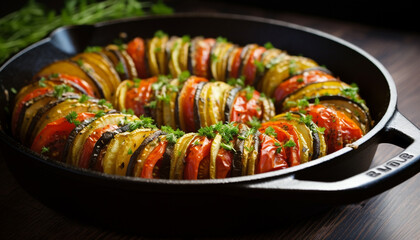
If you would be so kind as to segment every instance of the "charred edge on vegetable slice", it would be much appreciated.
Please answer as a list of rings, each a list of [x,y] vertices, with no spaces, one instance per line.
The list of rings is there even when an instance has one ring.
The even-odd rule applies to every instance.
[[[225,122],[230,122],[230,118],[233,106],[234,100],[235,100],[238,93],[241,89],[240,87],[237,87],[230,90],[227,96],[226,103],[224,108],[224,112]]]
[[[201,125],[201,123],[205,122],[206,119],[201,119],[201,117],[199,113],[199,103],[205,101],[205,99],[200,98],[201,92],[203,88],[208,82],[201,82],[196,85],[196,89],[194,97],[194,102],[193,107],[194,105],[193,113],[194,111],[194,116],[195,130],[200,129]]]
[[[31,137],[33,133],[35,127],[41,117],[51,109],[57,105],[67,100],[72,99],[79,99],[80,95],[72,93],[64,93],[62,97],[57,99],[57,100],[49,102],[49,103],[40,109],[39,109],[35,115],[32,119],[26,132],[25,136],[26,136],[24,140],[23,141],[25,145],[30,145],[31,143]]]
[[[130,124],[127,124],[123,126],[112,131],[110,131],[104,132],[95,144],[91,155],[89,160],[89,164],[88,168],[94,170],[98,162],[98,156],[99,158],[101,152],[110,142],[114,137],[116,135],[120,133],[126,132],[130,130]]]
[[[242,176],[243,168],[247,166],[243,166],[242,160],[242,156],[244,152],[244,147],[245,139],[237,137],[234,141],[234,150],[235,148],[232,164],[231,176],[233,177]],[[238,137],[239,136],[243,136],[245,135],[249,128],[243,124],[239,124],[238,128],[240,128]]]
[[[98,90],[100,96],[98,97],[102,98],[106,97],[105,96],[102,85],[98,79],[93,75],[92,74],[91,72],[84,68],[79,65],[76,61],[70,60],[65,60],[75,65],[81,69],[89,78],[94,84],[95,86]]]
[[[136,164],[136,162],[139,156],[141,156],[142,153],[146,146],[150,143],[156,138],[162,135],[165,135],[166,133],[160,130],[158,130],[146,137],[142,143],[140,145],[134,152],[130,158],[130,159],[129,163],[127,167],[126,176],[133,176],[134,172],[134,168]]]

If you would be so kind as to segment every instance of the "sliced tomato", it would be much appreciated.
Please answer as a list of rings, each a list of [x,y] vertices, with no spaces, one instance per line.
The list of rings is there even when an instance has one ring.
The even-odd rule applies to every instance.
[[[355,141],[363,136],[363,133],[361,129],[353,120],[343,113],[339,111],[333,109],[319,104],[315,105],[311,104],[310,106],[305,109],[312,117],[313,122],[319,126],[325,128],[324,132],[324,136],[327,144],[327,153],[331,153],[336,151]]]
[[[83,89],[86,94],[87,95],[91,97],[95,97],[95,94],[93,89],[91,85],[90,85],[84,80],[78,77],[66,74],[62,74],[60,73],[58,74],[57,74],[59,79],[63,80],[66,84],[72,86],[72,85],[76,85],[80,87],[79,88]],[[76,89],[78,89],[77,86]]]
[[[236,49],[234,53],[232,62],[231,63],[229,77],[232,78],[239,78],[239,71],[241,60],[241,55],[243,47]]]
[[[200,136],[193,141],[190,145],[187,150],[187,154],[185,159],[184,174],[184,179],[196,179],[203,178],[206,176],[199,176],[199,171],[201,162],[206,163],[209,165],[209,161],[211,145],[212,141],[206,137]],[[205,169],[202,165],[200,169]],[[207,172],[209,172],[209,168],[207,166]]]
[[[49,157],[55,160],[60,160],[64,157],[60,154],[62,154],[67,139],[69,135],[76,125],[67,121],[66,117],[63,117],[46,125],[40,132],[36,137],[32,143],[31,150]],[[77,114],[76,120],[80,122],[90,118],[95,117],[95,113],[85,112]]]
[[[260,100],[260,96],[259,92],[254,90],[250,93],[247,93],[247,90],[241,90],[237,95],[232,105],[230,120],[239,123],[243,123],[247,124],[249,122],[254,118],[261,119],[263,106]]]
[[[258,162],[256,164],[255,173],[261,173],[278,170],[283,169],[288,167],[287,160],[287,155],[286,151],[280,151],[276,150],[279,148],[280,142],[276,139],[272,137],[262,133],[259,137],[260,139],[260,153]]]
[[[79,167],[84,168],[89,168],[89,161],[96,143],[102,135],[103,133],[114,130],[118,128],[118,125],[110,124],[112,125],[107,125],[104,127],[97,129],[89,135],[84,144],[82,149],[82,153],[80,158],[79,161]]]
[[[233,157],[234,157],[232,152],[223,148],[220,148],[216,158],[216,177],[217,179],[229,177],[231,172]]]
[[[145,161],[142,169],[141,176],[143,178],[158,178],[159,174],[159,170],[160,164],[166,149],[168,142],[166,141],[160,141],[158,144],[149,155]]]
[[[267,50],[263,47],[259,47],[252,49],[252,51],[249,56],[249,57],[244,65],[242,74],[245,76],[245,84],[253,86],[255,78],[257,69],[255,62],[256,61],[260,61],[262,54]]]
[[[194,112],[194,98],[196,90],[197,84],[201,82],[208,81],[207,79],[199,77],[193,76],[192,76],[185,82],[183,88],[179,97],[179,105],[182,109],[182,114],[183,115],[178,117],[183,118],[184,122],[183,120],[185,126],[181,126],[181,128],[186,130],[186,132],[191,132],[196,131],[195,127]]]
[[[145,110],[145,106],[149,103],[152,98],[153,94],[152,88],[152,84],[156,82],[157,81],[157,77],[152,77],[147,79],[143,79],[138,83],[138,87],[134,87],[130,89],[126,92],[125,105],[126,109],[132,109],[134,112],[136,116],[138,116],[145,115],[146,111]]]
[[[137,37],[136,37],[127,44],[127,46],[126,50],[129,55],[132,59],[134,63],[139,77],[142,78],[147,78],[148,76],[147,65],[145,57],[146,55],[145,46],[146,46],[143,38]]]
[[[211,59],[211,50],[214,45],[216,42],[216,40],[212,38],[208,38],[203,40],[202,40],[197,43],[195,54],[195,60],[196,66],[195,64],[194,74],[200,77],[208,78],[210,77],[209,70],[209,62]]]
[[[279,121],[272,122],[270,121],[271,122],[262,123],[260,130],[260,131],[265,132],[265,129],[271,126],[274,130],[277,135],[276,139],[283,145],[284,144],[289,140],[293,140],[293,142],[297,145],[294,147],[287,147],[285,148],[283,147],[282,151],[286,151],[288,158],[287,157],[288,165],[291,166],[295,166],[300,164],[301,162],[300,147],[298,134],[296,128],[292,125],[288,123]]]
[[[311,70],[294,76],[285,81],[281,82],[276,89],[274,93],[275,102],[281,102],[289,95],[299,89],[311,83],[322,82],[336,80],[336,78],[331,75],[320,70]]]
[[[15,111],[13,112],[12,121],[12,132],[14,136],[16,133],[17,125],[19,116],[22,109],[25,103],[34,98],[48,93],[52,93],[54,89],[46,87],[44,88],[38,88],[29,93],[23,97],[21,101],[18,103],[17,103]]]

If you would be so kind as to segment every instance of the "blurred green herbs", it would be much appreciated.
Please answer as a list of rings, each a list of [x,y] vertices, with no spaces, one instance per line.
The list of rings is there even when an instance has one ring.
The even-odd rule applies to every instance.
[[[34,0],[30,0],[27,5],[15,12],[9,14],[0,19],[0,63],[4,62],[9,57],[23,48],[45,37],[53,30],[61,26],[70,25],[91,24],[102,21],[154,14],[169,14],[173,13],[173,9],[164,4],[162,1],[149,2],[134,0],[106,0],[100,1],[78,0],[67,0],[63,8],[59,11],[49,9]]]

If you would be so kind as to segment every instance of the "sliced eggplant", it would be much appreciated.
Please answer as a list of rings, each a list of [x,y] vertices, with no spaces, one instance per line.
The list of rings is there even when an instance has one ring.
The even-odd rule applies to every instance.
[[[32,120],[27,133],[27,138],[32,142],[39,133],[47,124],[60,118],[66,117],[70,112],[77,112],[75,113],[84,112],[97,112],[101,110],[103,111],[107,111],[110,109],[103,105],[97,105],[97,99],[90,99],[86,102],[80,103],[78,98],[71,97],[59,103],[60,99],[47,105],[42,109],[38,111],[36,115]]]
[[[157,130],[141,128],[133,131],[124,132],[119,134],[115,135],[108,145],[106,152],[102,160],[104,173],[120,175],[121,176],[125,176],[127,171],[127,166],[129,165],[130,159],[133,153],[141,144],[145,138]]]
[[[156,143],[153,144],[153,147],[150,143],[157,139],[157,137],[158,137],[164,134],[164,132],[162,131],[155,131],[147,136],[138,147],[134,152],[130,158],[127,168],[126,176],[140,176],[141,172],[141,168],[140,164],[144,164],[143,160],[147,157],[154,148],[156,145]]]
[[[72,103],[77,103],[80,96],[76,94],[70,93],[66,93],[60,98],[53,100],[49,102],[43,102],[45,105],[37,109],[35,113],[31,118],[24,122],[25,131],[22,140],[27,146],[31,145],[34,139],[37,135],[41,129],[45,127],[47,123],[51,122],[65,116],[60,115],[60,116],[55,117],[55,114],[49,118],[48,113],[51,111],[55,111],[60,108],[56,105],[64,104],[68,102],[68,101]],[[25,113],[25,119],[27,114]]]
[[[242,138],[239,136],[245,136],[249,128],[244,124],[239,124],[238,126],[239,130],[239,134],[237,138],[234,141],[234,149],[235,149],[234,153],[234,157],[232,163],[232,167],[231,176],[233,177],[242,176],[244,172],[245,174],[246,172],[247,162],[243,162],[248,160],[249,159],[243,157],[244,153],[244,147],[245,139],[247,138]]]
[[[16,127],[14,130],[14,136],[21,141],[25,141],[25,137],[29,126],[32,119],[35,116],[39,109],[40,109],[46,105],[50,102],[57,99],[52,93],[48,93],[33,98],[28,101],[24,102],[22,106],[18,113],[13,113],[18,115],[16,116],[17,120]]]
[[[207,119],[208,109],[206,109],[206,103],[209,99],[208,91],[210,86],[210,82],[201,82],[197,84],[196,90],[194,98],[194,115],[195,129],[199,129],[202,126],[208,126]]]
[[[225,100],[224,117],[224,122],[230,122],[230,118],[233,104],[238,93],[241,89],[240,87],[236,87],[227,92],[226,102]]]
[[[79,166],[79,161],[82,151],[84,145],[87,138],[97,129],[104,127],[108,125],[116,125],[123,126],[125,122],[129,121],[133,121],[139,118],[130,115],[117,113],[113,114],[108,114],[98,118],[94,121],[81,130],[77,135],[73,141],[73,143],[70,147],[66,162],[70,163],[74,166]]]

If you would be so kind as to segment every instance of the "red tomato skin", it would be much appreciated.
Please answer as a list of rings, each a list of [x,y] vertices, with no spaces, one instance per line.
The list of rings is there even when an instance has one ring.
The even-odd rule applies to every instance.
[[[194,113],[194,108],[195,100],[194,98],[196,91],[197,84],[204,81],[207,82],[208,80],[204,78],[192,76],[184,84],[183,90],[181,92],[179,98],[180,103],[179,104],[181,108],[182,106],[183,111],[183,115],[178,117],[183,119],[184,121],[184,125],[186,126],[181,126],[181,128],[185,129],[187,133],[188,132],[193,132],[197,130],[195,126]]]
[[[145,43],[143,38],[137,37],[136,37],[127,44],[127,52],[133,60],[134,63],[139,77],[142,78],[147,78],[149,74],[148,72],[147,63],[145,57]]]
[[[321,105],[313,105],[313,104],[305,109],[312,117],[313,122],[319,126],[325,128],[324,135],[327,145],[327,154],[331,153],[341,149],[346,146],[346,145],[355,141],[363,136],[363,133],[359,126],[351,119],[344,114],[331,108]]]
[[[79,160],[79,167],[88,169],[89,167],[90,162],[89,161],[95,145],[96,143],[102,135],[105,132],[114,130],[118,128],[118,125],[108,125],[96,130],[95,130],[86,140],[83,146],[81,156]]]
[[[279,84],[274,93],[274,98],[276,103],[281,103],[288,95],[305,86],[311,83],[331,81],[337,80],[335,77],[320,70],[310,70],[301,74],[293,76],[287,80],[286,80]]]
[[[236,97],[232,105],[232,108],[230,117],[230,121],[232,122],[243,123],[247,124],[249,122],[255,117],[260,120],[262,116],[262,106],[260,101],[259,100],[260,96],[259,92],[258,92],[254,90],[253,94],[251,99],[247,99],[245,91],[240,91]]]
[[[130,89],[126,92],[125,103],[126,110],[127,109],[131,109],[133,110],[135,115],[137,116],[146,115],[146,111],[145,109],[147,105],[153,97],[152,84],[156,82],[157,81],[157,77],[154,77],[150,78],[141,80],[138,84],[139,85],[138,87],[134,87]]]
[[[232,152],[227,150],[223,148],[220,148],[216,158],[216,179],[226,178],[230,176],[230,174],[232,166],[233,157],[234,157]]]
[[[201,77],[208,78],[210,77],[209,64],[209,63],[211,59],[211,50],[216,41],[216,40],[212,38],[208,38],[198,42],[195,53],[195,63],[194,73],[195,75]]]
[[[155,165],[159,167],[161,159],[163,158],[163,153],[164,155],[168,142],[166,141],[161,141],[155,149],[153,149],[153,150],[145,161],[143,167],[140,177],[152,179],[153,178],[159,178],[155,176],[154,175]]]
[[[210,155],[211,143],[213,142],[206,137],[201,136],[200,139],[197,139],[191,143],[187,150],[187,154],[185,159],[184,174],[184,179],[198,179],[198,171],[200,163],[204,158]],[[198,144],[194,144],[197,142],[198,140]]]
[[[277,151],[278,146],[276,146],[276,143],[280,144],[279,141],[265,134],[261,134],[259,138],[261,143],[259,151],[260,155],[257,163],[256,164],[255,173],[263,173],[277,170],[284,169],[288,167],[287,160],[286,162],[287,157],[285,151],[281,151],[279,154]]]
[[[252,52],[243,69],[243,74],[245,77],[245,81],[246,85],[251,85],[251,87],[254,83],[255,77],[256,76],[257,68],[255,62],[256,61],[260,61],[262,54],[264,53],[266,49],[263,47],[258,47],[254,49],[253,48]]]
[[[71,132],[75,127],[75,123],[69,123],[65,118],[61,118],[57,120],[48,124],[41,131],[36,137],[33,142],[31,146],[31,150],[38,153],[43,154],[53,159],[58,161],[62,160],[62,153],[64,148],[65,142]],[[81,122],[87,119],[95,116],[95,113],[84,112],[86,113],[79,113],[76,120]],[[42,153],[43,147],[52,148],[46,153]]]

